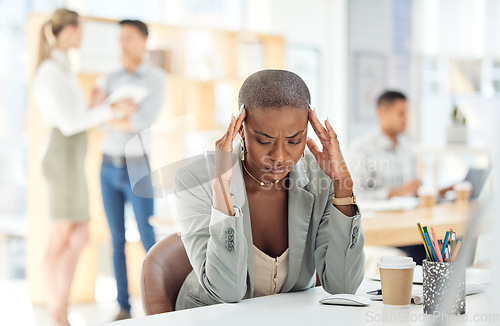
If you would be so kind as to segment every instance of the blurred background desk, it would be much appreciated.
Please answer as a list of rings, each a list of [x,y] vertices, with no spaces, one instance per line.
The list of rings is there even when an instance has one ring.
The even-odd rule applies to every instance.
[[[418,221],[423,225],[432,226],[439,237],[452,227],[458,236],[462,236],[466,229],[468,220],[481,205],[481,201],[477,201],[464,204],[449,202],[439,204],[431,208],[418,207],[413,209],[400,211],[392,211],[364,212],[362,202],[358,204],[363,215],[362,225],[365,236],[365,245],[372,246],[401,246],[421,244],[422,241],[416,225]]]

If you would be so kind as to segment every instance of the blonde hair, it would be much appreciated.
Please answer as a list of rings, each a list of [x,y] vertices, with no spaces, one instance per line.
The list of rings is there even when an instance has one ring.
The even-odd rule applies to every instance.
[[[40,35],[40,39],[38,61],[38,67],[45,59],[49,58],[52,48],[55,42],[55,39],[63,29],[65,27],[69,25],[77,26],[79,22],[79,16],[77,12],[63,8],[56,10],[53,14],[51,18],[43,24],[41,30]]]

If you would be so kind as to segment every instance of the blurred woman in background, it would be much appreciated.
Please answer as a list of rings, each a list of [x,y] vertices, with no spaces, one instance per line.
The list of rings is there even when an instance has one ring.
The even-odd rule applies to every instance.
[[[79,48],[82,37],[82,21],[76,12],[65,9],[58,9],[42,27],[41,31],[38,67],[33,82],[34,97],[47,125],[51,127],[49,142],[43,157],[42,170],[48,186],[49,204],[51,223],[48,243],[45,259],[45,270],[47,285],[47,303],[52,319],[56,325],[70,325],[68,321],[68,303],[72,281],[80,254],[88,240],[88,226],[89,216],[87,187],[84,169],[84,162],[87,146],[87,130],[115,118],[126,117],[136,110],[136,106],[130,101],[123,101],[110,105],[102,105],[104,98],[97,89],[93,91],[91,109],[88,108],[76,75],[72,73],[68,53],[71,48]]]

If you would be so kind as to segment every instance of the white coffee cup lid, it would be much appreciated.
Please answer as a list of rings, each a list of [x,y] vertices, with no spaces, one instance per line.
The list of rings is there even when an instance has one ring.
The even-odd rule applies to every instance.
[[[419,197],[424,196],[436,196],[438,193],[438,189],[434,187],[429,187],[431,186],[424,187],[422,186],[417,190],[417,194]]]
[[[411,257],[381,257],[380,261],[378,263],[378,268],[393,269],[408,269],[413,268],[417,265],[416,264]]]
[[[458,183],[453,187],[455,191],[471,191],[473,187],[472,183],[469,181],[465,181]]]

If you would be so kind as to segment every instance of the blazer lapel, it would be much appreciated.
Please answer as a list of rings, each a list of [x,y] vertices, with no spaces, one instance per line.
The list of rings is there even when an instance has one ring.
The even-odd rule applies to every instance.
[[[314,203],[314,196],[304,188],[310,182],[306,172],[304,163],[301,159],[291,171],[289,176],[290,180],[290,187],[288,197],[289,253],[289,270],[287,278],[280,292],[289,292],[295,284],[298,278],[302,263],[304,254],[309,226]]]
[[[241,159],[241,153],[239,150],[239,142],[234,148],[233,152],[237,152],[235,159],[236,159],[233,176],[231,180],[231,187],[230,191],[233,204],[241,209],[241,215],[243,216],[244,228],[244,232],[248,248],[248,252],[247,265],[249,281],[247,293],[247,297],[253,297],[254,279],[254,256],[253,241],[249,208],[245,185],[243,177],[243,171]]]

